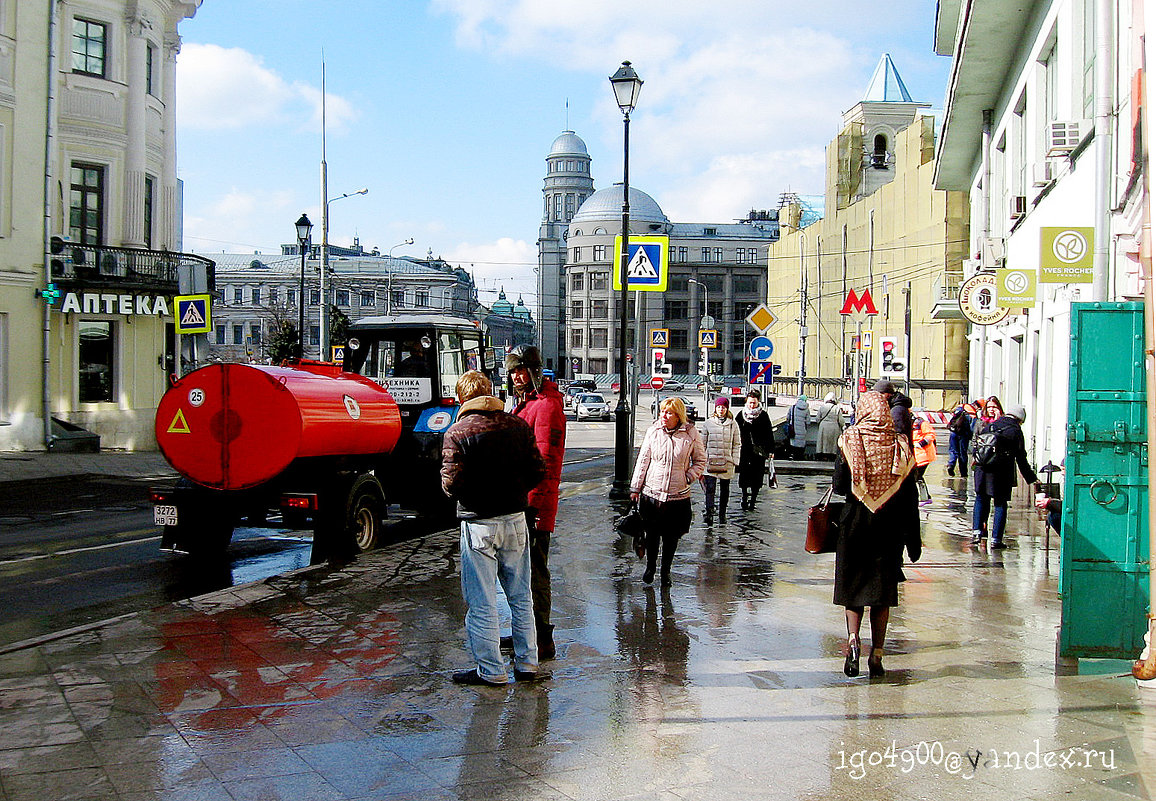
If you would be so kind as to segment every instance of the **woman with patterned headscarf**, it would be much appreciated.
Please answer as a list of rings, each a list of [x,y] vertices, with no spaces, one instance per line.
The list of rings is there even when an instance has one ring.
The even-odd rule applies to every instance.
[[[852,677],[859,675],[860,631],[865,606],[870,607],[871,651],[867,662],[871,678],[883,676],[882,656],[890,608],[898,605],[898,582],[905,580],[902,570],[903,545],[909,541],[912,560],[918,559],[919,517],[915,485],[910,477],[915,462],[907,438],[896,434],[887,399],[877,391],[861,394],[856,409],[856,422],[844,430],[839,439],[839,453],[835,467],[834,490],[847,498],[839,524],[839,537],[836,550],[834,603],[844,607],[849,642],[843,672]]]

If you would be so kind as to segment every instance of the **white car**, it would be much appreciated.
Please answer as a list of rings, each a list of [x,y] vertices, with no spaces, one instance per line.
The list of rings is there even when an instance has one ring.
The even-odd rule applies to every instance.
[[[577,420],[610,420],[612,416],[609,405],[601,395],[593,394],[583,394],[577,396],[574,403],[575,415]]]

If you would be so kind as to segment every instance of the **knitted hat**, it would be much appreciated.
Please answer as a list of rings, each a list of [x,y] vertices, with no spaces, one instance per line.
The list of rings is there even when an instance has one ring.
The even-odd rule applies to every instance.
[[[1009,407],[1006,414],[1018,420],[1021,424],[1026,421],[1026,408],[1022,405],[1016,404]]]
[[[714,402],[714,406],[721,406],[729,408],[730,404],[729,399],[725,397],[718,397]]]

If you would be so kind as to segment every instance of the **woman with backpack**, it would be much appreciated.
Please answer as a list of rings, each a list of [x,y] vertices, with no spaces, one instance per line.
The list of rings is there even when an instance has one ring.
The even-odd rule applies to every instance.
[[[982,544],[987,534],[987,516],[994,505],[990,544],[991,549],[1002,549],[1008,547],[1004,541],[1008,503],[1016,483],[1016,466],[1028,483],[1038,486],[1038,478],[1027,460],[1025,441],[1021,426],[1026,419],[1026,411],[1022,405],[1013,405],[1005,415],[996,397],[987,398],[984,412],[990,422],[984,422],[973,439],[972,452],[976,499],[973,514],[972,545]]]

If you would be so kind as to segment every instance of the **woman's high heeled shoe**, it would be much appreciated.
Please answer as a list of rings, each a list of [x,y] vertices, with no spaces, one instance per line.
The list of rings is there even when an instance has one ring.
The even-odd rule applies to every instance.
[[[868,658],[868,669],[870,678],[879,678],[885,675],[885,670],[882,663],[883,648],[873,648]]]
[[[859,664],[861,652],[860,644],[858,640],[848,640],[848,648],[843,670],[846,676],[851,677],[855,677],[859,675]]]

